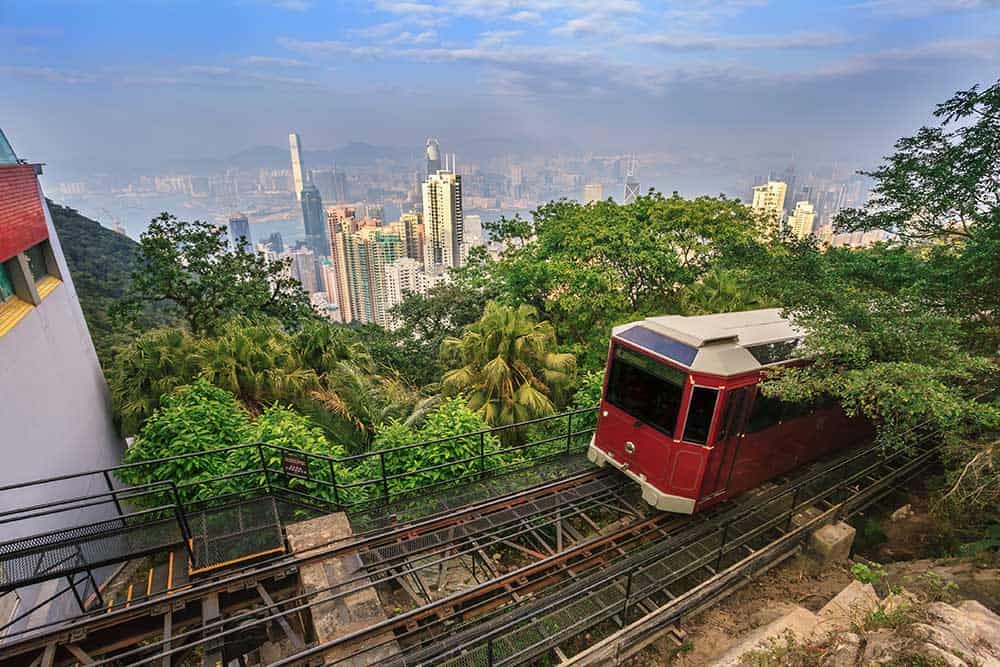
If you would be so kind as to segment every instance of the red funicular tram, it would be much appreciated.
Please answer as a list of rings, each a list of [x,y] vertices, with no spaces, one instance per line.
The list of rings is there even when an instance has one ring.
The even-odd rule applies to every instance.
[[[855,442],[867,429],[863,422],[847,418],[836,403],[814,406],[785,403],[763,396],[756,388],[764,369],[793,362],[793,353],[802,336],[780,313],[779,308],[700,316],[659,316],[620,326],[613,329],[605,382],[596,431],[588,451],[588,459],[601,466],[611,465],[641,484],[643,499],[660,510],[689,514],[737,494],[833,450]]]

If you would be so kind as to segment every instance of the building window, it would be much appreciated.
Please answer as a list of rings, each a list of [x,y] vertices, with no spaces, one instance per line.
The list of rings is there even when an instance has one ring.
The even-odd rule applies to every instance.
[[[0,263],[0,303],[3,303],[15,296],[14,286],[13,285],[8,267],[9,262]]]
[[[29,265],[33,280],[36,284],[49,275],[43,247],[44,242],[27,249],[24,253],[28,260]]]

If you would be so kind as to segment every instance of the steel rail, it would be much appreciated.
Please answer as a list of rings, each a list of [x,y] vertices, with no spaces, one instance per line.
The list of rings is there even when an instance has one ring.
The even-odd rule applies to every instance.
[[[486,654],[493,656],[492,644],[511,633],[526,630],[523,625],[564,609],[573,601],[581,601],[602,591],[617,587],[622,599],[613,606],[600,607],[590,618],[577,619],[570,628],[555,632],[547,626],[546,638],[516,654],[488,662],[497,665],[518,664],[535,658],[577,635],[619,615],[624,619],[629,610],[675,583],[700,570],[707,570],[712,577],[727,555],[750,545],[756,539],[777,531],[778,535],[761,548],[751,550],[752,554],[764,551],[788,532],[793,514],[823,498],[831,498],[849,489],[851,485],[867,478],[875,470],[885,468],[888,472],[868,486],[850,494],[840,504],[853,502],[881,486],[885,480],[894,480],[925,464],[935,452],[925,450],[895,470],[890,467],[898,457],[905,457],[905,453],[898,452],[852,473],[823,490],[787,508],[728,541],[720,540],[718,546],[674,571],[668,580],[655,579],[643,589],[635,590],[632,582],[640,573],[668,557],[716,535],[719,525],[701,531],[678,542],[670,539],[626,561],[595,577],[585,579],[538,602],[516,610],[494,627],[475,627],[475,637],[455,633],[435,649],[418,652],[412,664],[436,664],[474,649],[474,645],[486,642]],[[829,476],[848,463],[857,461],[859,457],[855,456],[823,472]],[[777,502],[787,494],[786,490],[771,497],[768,504]],[[735,525],[740,519],[725,519],[725,526]],[[799,488],[815,481],[810,479],[795,485]],[[873,447],[864,450],[865,455],[873,451]],[[765,504],[754,511],[760,511],[769,505]],[[347,657],[358,657],[360,651]]]
[[[308,548],[294,554],[226,573],[198,584],[191,584],[188,588],[137,602],[133,600],[129,607],[110,611],[101,610],[91,616],[49,623],[7,635],[3,647],[5,652],[11,655],[43,646],[52,641],[51,636],[66,633],[74,635],[86,634],[105,627],[117,625],[130,619],[146,616],[165,605],[172,606],[198,600],[211,593],[238,588],[250,581],[285,576],[305,564],[328,558],[375,548],[444,527],[470,522],[479,517],[510,507],[526,503],[565,488],[571,488],[599,478],[609,476],[606,470],[590,470],[523,489],[451,510],[446,510],[387,530],[375,529],[359,535],[347,536]]]
[[[290,608],[261,618],[259,609],[245,612],[214,622],[201,625],[196,629],[185,633],[173,634],[171,638],[146,644],[139,648],[112,656],[105,661],[95,661],[95,665],[117,661],[154,650],[158,647],[192,636],[197,636],[201,638],[176,649],[162,652],[145,660],[158,659],[207,642],[215,641],[226,636],[277,620],[291,614],[310,610],[312,607],[342,599],[373,586],[399,579],[400,575],[393,574],[373,581],[370,574],[361,574],[333,585],[283,599],[278,604],[287,605],[333,591],[332,595]],[[476,543],[475,539],[489,533],[485,531],[471,536],[457,536],[456,542],[473,541],[472,547],[429,563],[413,566],[413,572],[436,567],[441,563],[474,554],[488,547],[502,544],[514,537],[528,534],[540,528],[584,513],[590,507],[579,507],[571,511],[566,507],[547,509],[546,513],[557,514],[561,512],[562,516],[546,522],[541,526],[527,526],[512,534],[495,537],[484,543]],[[238,628],[232,628],[233,623],[250,617],[257,617],[253,622],[240,624]],[[205,636],[205,631],[223,627],[223,632]],[[374,572],[379,573],[387,572],[399,566],[390,565]],[[611,495],[616,490],[612,487],[603,491],[598,495]],[[356,587],[344,590],[345,586],[358,582],[363,582]],[[437,553],[450,551],[455,546],[447,546]],[[409,554],[401,556],[398,560],[405,560]]]

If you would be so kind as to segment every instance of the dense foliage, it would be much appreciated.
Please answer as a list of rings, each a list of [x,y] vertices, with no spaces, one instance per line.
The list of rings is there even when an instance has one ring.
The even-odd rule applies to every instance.
[[[356,452],[366,448],[377,425],[392,417],[405,417],[417,399],[414,391],[392,376],[375,374],[370,360],[353,331],[311,320],[291,333],[274,320],[235,318],[221,325],[213,335],[195,335],[182,328],[157,329],[145,333],[120,348],[107,372],[113,404],[125,432],[134,434],[159,406],[162,395],[200,378],[235,395],[246,409],[254,413],[274,402],[292,405],[315,420],[333,440]]]
[[[809,242],[777,244],[769,254],[767,267],[758,269],[761,286],[781,302],[807,334],[802,352],[815,360],[811,366],[774,373],[764,390],[789,399],[808,400],[824,394],[837,398],[849,412],[863,415],[875,424],[882,443],[900,447],[931,431],[944,440],[951,487],[943,496],[953,510],[976,520],[1000,520],[1000,454],[994,440],[1000,427],[1000,404],[997,399],[998,345],[997,315],[1000,300],[1000,95],[1000,83],[983,91],[963,91],[937,109],[943,124],[900,140],[882,167],[869,173],[875,180],[874,194],[866,210],[846,210],[837,220],[841,229],[887,229],[897,234],[897,242],[860,251],[841,249],[822,250]]]
[[[286,326],[293,327],[314,315],[307,296],[299,284],[287,271],[289,261],[272,261],[257,253],[245,251],[242,246],[230,250],[225,228],[200,221],[182,221],[167,212],[152,220],[147,230],[141,235],[130,283],[124,296],[114,304],[113,312],[123,320],[131,319],[148,303],[167,302],[195,333],[213,332],[233,316],[260,315],[277,319]]]
[[[552,414],[558,405],[562,405],[574,380],[575,362],[573,355],[558,352],[554,329],[548,321],[539,322],[534,308],[524,305],[514,308],[491,302],[486,307],[480,320],[467,327],[461,338],[447,338],[442,342],[441,355],[449,369],[442,377],[442,390],[449,395],[462,394],[468,396],[468,408],[482,416],[485,422],[491,426],[506,425]]]

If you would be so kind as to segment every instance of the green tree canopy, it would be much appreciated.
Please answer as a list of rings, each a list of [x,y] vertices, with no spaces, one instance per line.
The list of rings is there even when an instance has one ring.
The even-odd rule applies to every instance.
[[[442,377],[442,389],[446,395],[467,394],[469,409],[479,413],[489,425],[506,425],[553,413],[574,381],[575,360],[572,354],[558,353],[554,327],[547,321],[539,322],[535,308],[525,305],[514,308],[491,302],[486,307],[481,320],[467,327],[461,338],[447,338],[442,344],[442,357],[451,369]]]
[[[1000,496],[1000,450],[991,444],[1000,425],[1000,404],[995,393],[998,376],[996,322],[1000,257],[997,233],[1000,210],[997,171],[1000,88],[960,92],[937,110],[947,123],[958,123],[958,129],[926,128],[896,143],[896,151],[880,169],[870,172],[875,180],[875,195],[866,210],[843,213],[837,224],[846,229],[886,228],[899,234],[897,242],[862,250],[817,248],[811,241],[777,243],[754,272],[761,289],[784,305],[791,318],[806,332],[802,353],[815,361],[810,366],[773,371],[763,390],[793,401],[826,395],[836,397],[849,412],[863,415],[876,425],[882,443],[902,447],[931,429],[945,439],[949,473],[956,489],[974,478],[963,473],[973,461],[992,474],[977,474],[973,486],[950,494],[966,512],[996,511]]]
[[[160,302],[170,303],[195,333],[211,332],[235,315],[251,317],[262,316],[275,318],[287,327],[293,327],[314,315],[308,300],[299,283],[287,274],[287,261],[269,261],[261,255],[241,249],[229,250],[225,229],[202,221],[182,221],[166,212],[153,220],[140,238],[136,263],[126,295],[112,306],[116,316],[129,321],[145,304]]]

